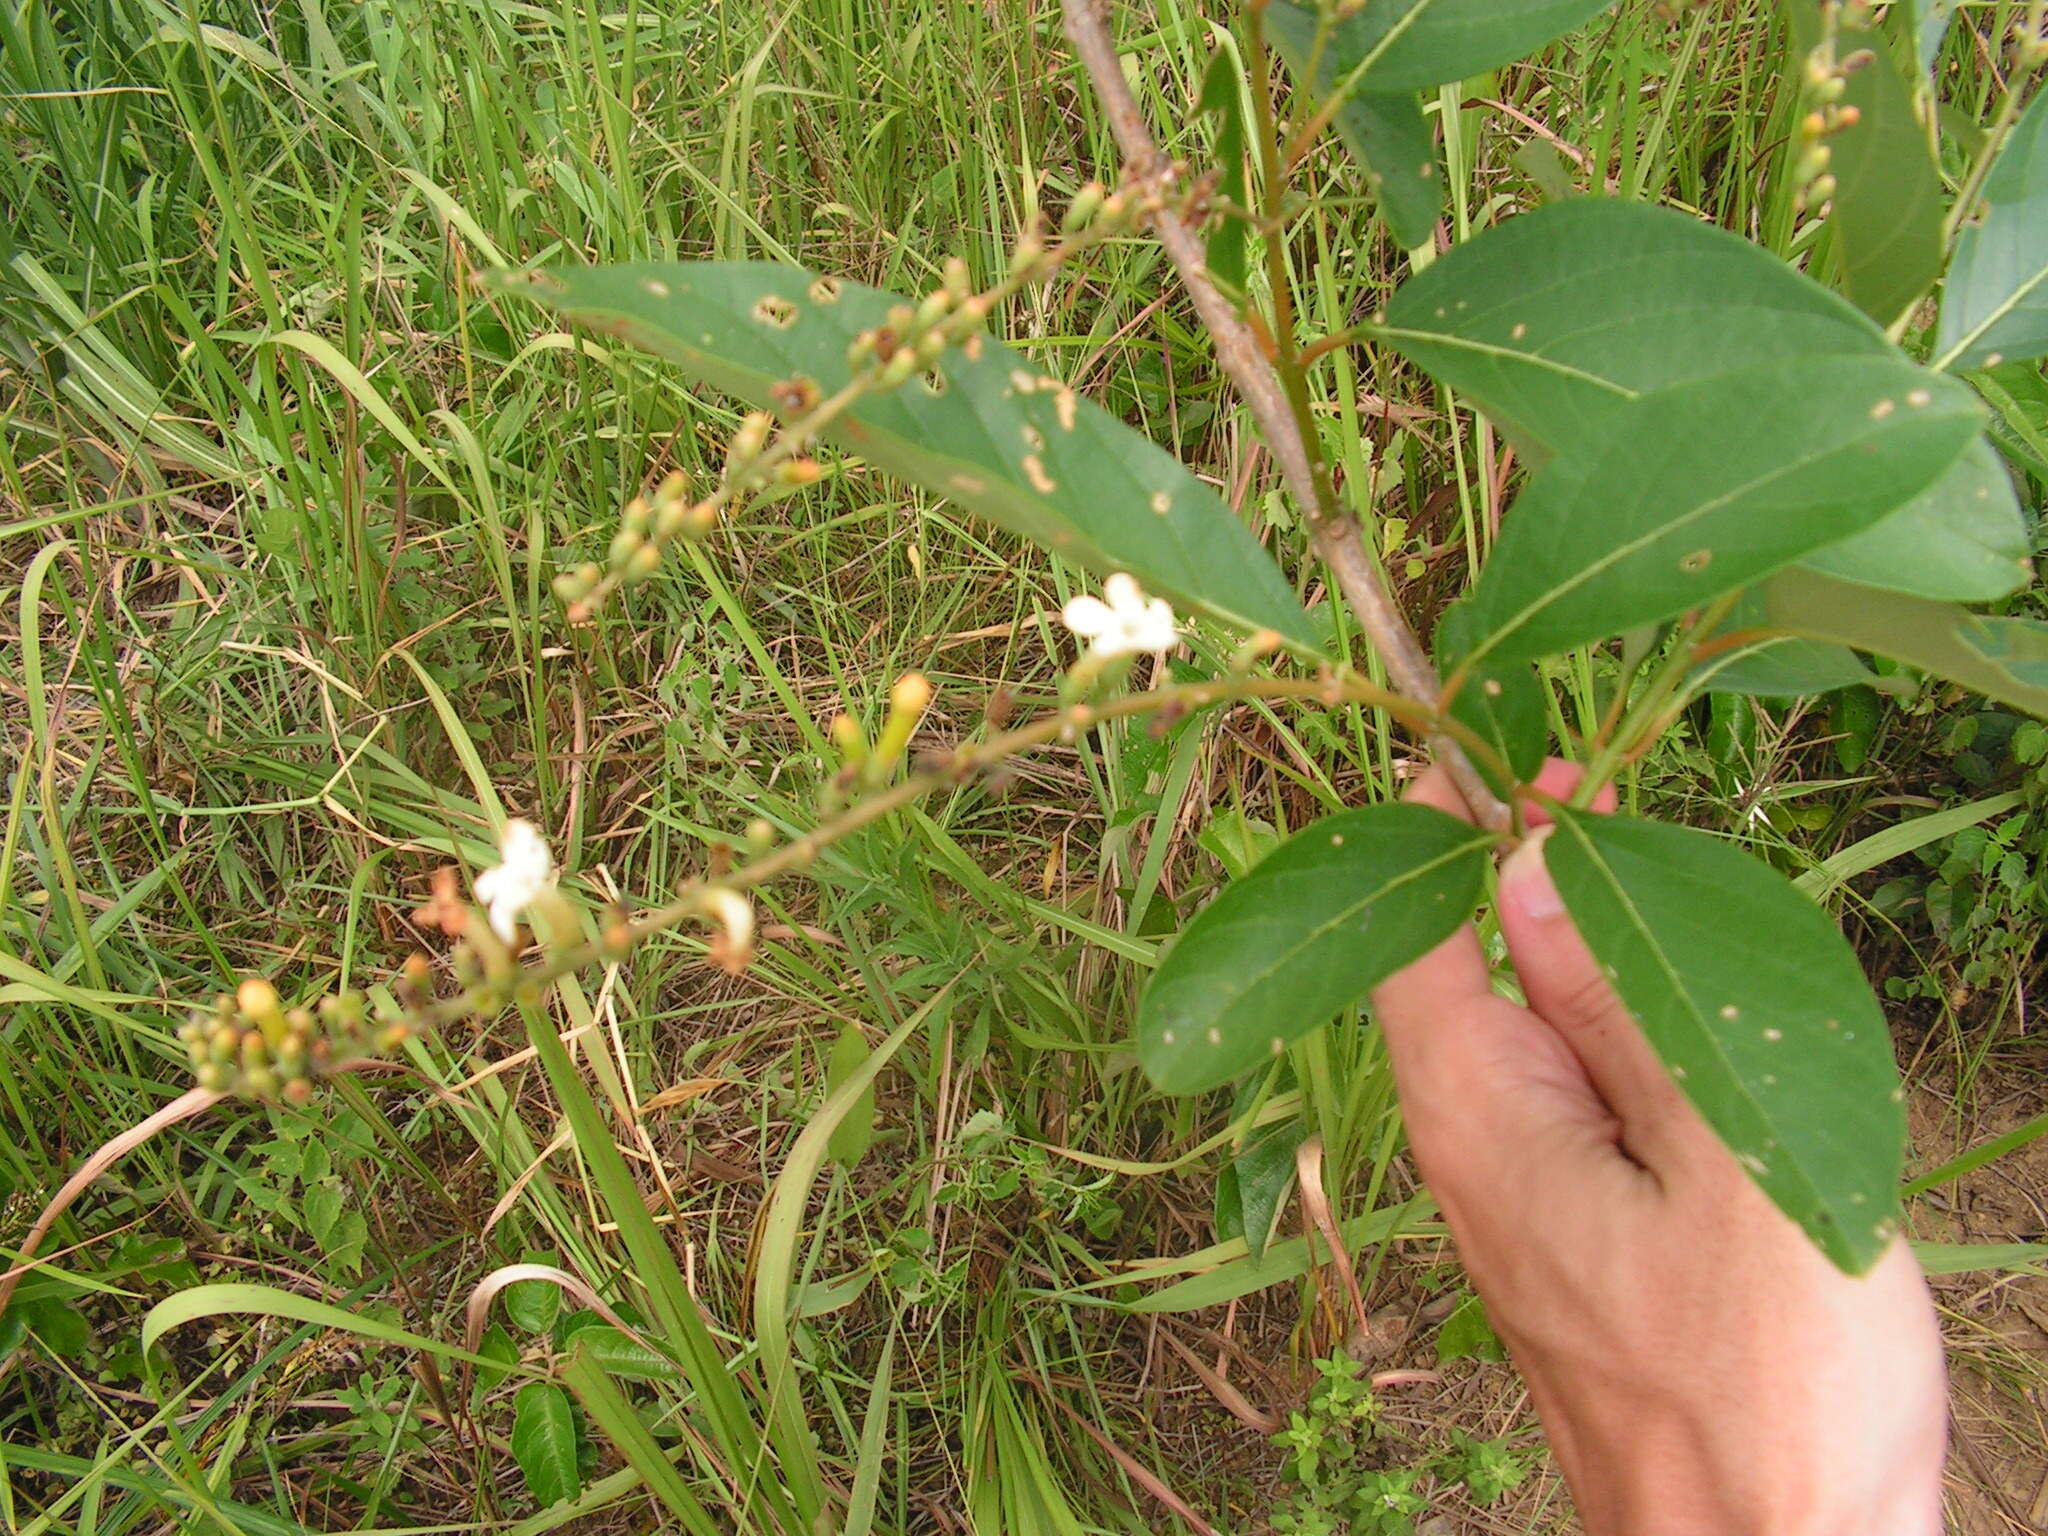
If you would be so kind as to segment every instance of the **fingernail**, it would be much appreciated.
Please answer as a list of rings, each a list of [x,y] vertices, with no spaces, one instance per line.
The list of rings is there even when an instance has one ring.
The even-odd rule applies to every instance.
[[[1548,873],[1544,858],[1544,847],[1553,829],[1544,827],[1535,830],[1511,852],[1501,866],[1499,884],[1502,901],[1514,903],[1528,918],[1540,920],[1555,918],[1565,912],[1564,903]]]

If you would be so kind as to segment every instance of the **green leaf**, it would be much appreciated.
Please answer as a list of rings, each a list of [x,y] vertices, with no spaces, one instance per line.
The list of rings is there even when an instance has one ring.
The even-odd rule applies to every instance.
[[[2032,579],[2031,539],[2011,477],[1995,449],[1980,435],[1933,485],[1864,532],[1808,556],[1801,564],[1831,576],[1927,598],[1954,601],[1994,600],[2021,589]]]
[[[1233,1207],[1229,1233],[1219,1220],[1218,1237],[1242,1236],[1254,1261],[1263,1256],[1295,1178],[1295,1154],[1306,1133],[1297,1120],[1268,1127],[1250,1136],[1219,1182],[1219,1199],[1227,1186]]]
[[[1690,684],[1696,691],[1782,698],[1824,694],[1843,687],[1874,684],[1878,676],[1852,651],[1843,646],[1775,634],[1770,630],[1768,606],[1762,587],[1746,590],[1723,622],[1720,633],[1757,632],[1758,639],[1714,655],[1694,669]]]
[[[1961,231],[1945,286],[1936,348],[1939,368],[1973,369],[2048,353],[2048,93],[2038,93],[2018,121],[1982,189],[1987,211]]]
[[[1379,981],[1442,942],[1469,916],[1481,888],[1491,836],[1428,807],[1387,803],[1324,817],[1287,840],[1195,917],[1151,977],[1139,1005],[1136,1029],[1139,1058],[1155,1084],[1170,1094],[1194,1093],[1228,1081],[1361,1000]]]
[[[1330,28],[1324,46],[1332,76],[1356,89],[1381,92],[1412,91],[1466,79],[1522,57],[1607,10],[1614,0],[1373,0]],[[1314,10],[1285,0],[1273,0],[1267,11],[1268,26],[1305,28],[1312,43],[1317,25]]]
[[[1243,629],[1271,628],[1305,651],[1317,649],[1305,614],[1270,557],[1215,493],[1168,453],[1062,385],[1033,371],[1011,348],[985,337],[976,351],[953,349],[929,378],[861,401],[825,434],[842,447],[1097,572],[1127,571],[1154,592]],[[680,364],[690,376],[765,408],[776,382],[803,376],[829,394],[849,381],[846,348],[859,332],[882,326],[895,299],[882,291],[772,263],[735,262],[563,268],[528,276],[520,293]]]
[[[537,1381],[524,1385],[516,1395],[511,1447],[527,1488],[544,1510],[567,1501],[581,1493],[582,1483],[578,1462],[577,1431],[574,1408],[566,1389],[552,1382]]]
[[[677,1363],[604,1320],[595,1312],[579,1311],[565,1323],[562,1342],[564,1348],[576,1347],[610,1374],[641,1381],[674,1381],[678,1372]]]
[[[1884,325],[1902,315],[1940,276],[1943,264],[1943,186],[1929,134],[1917,118],[1911,90],[1888,40],[1879,30],[1855,27],[1844,13],[1836,39],[1837,55],[1845,59],[1867,50],[1868,62],[1850,72],[1842,105],[1856,107],[1859,119],[1826,139],[1832,153],[1828,169],[1838,178],[1827,221],[1841,286],[1853,303]],[[1795,44],[1788,62],[1795,77],[1821,34],[1817,0],[1785,0]]]
[[[1897,1231],[1895,1209],[1904,1145],[1904,1115],[1886,1021],[1847,942],[1829,916],[1766,865],[1701,831],[1669,824],[1564,812],[1546,846],[1547,864],[1569,913],[1619,995],[1683,1090],[1757,1183],[1843,1270],[1867,1271]]]
[[[1737,694],[1766,698],[1786,698],[1824,694],[1846,687],[1869,684],[1876,675],[1848,648],[1795,638],[1769,638],[1717,655],[1701,665],[1693,684],[1701,692]]]
[[[1920,0],[1914,8],[1918,13],[1913,31],[1916,64],[1923,75],[1931,71],[1960,0]]]
[[[21,1308],[27,1328],[51,1356],[75,1359],[85,1354],[90,1344],[91,1334],[85,1317],[72,1302],[57,1297],[45,1297],[27,1303]]]
[[[1504,761],[1517,784],[1531,780],[1545,761],[1549,737],[1550,695],[1533,665],[1486,656],[1473,664],[1451,704],[1451,715],[1483,738]],[[1440,671],[1448,677],[1473,648],[1479,635],[1472,623],[1470,606],[1461,602],[1449,606],[1439,623],[1435,646]],[[1505,795],[1512,786],[1498,782],[1498,776],[1484,759],[1475,757],[1475,764],[1496,791]]]
[[[1749,242],[1677,211],[1586,196],[1520,215],[1455,248],[1400,287],[1377,334],[1484,411],[1526,450],[1570,455],[1596,440],[1610,411],[1635,395],[1772,361],[1823,353],[1896,357],[1880,329],[1848,303]]]
[[[1430,240],[1441,207],[1443,187],[1431,125],[1413,92],[1353,91],[1341,102],[1333,116],[1334,125],[1348,153],[1359,164],[1393,240],[1404,248],[1413,248]],[[1305,80],[1316,29],[1315,16],[1293,4],[1273,3],[1266,12],[1266,26],[1272,42],[1298,80]],[[1340,83],[1343,73],[1327,47],[1311,90],[1319,96]]]
[[[1680,613],[1870,526],[1943,475],[1977,432],[1981,413],[1971,392],[1902,360],[1834,357],[1786,360],[1655,391],[1613,411],[1579,458],[1554,460],[1524,489],[1470,598],[1486,652],[1534,658]]]
[[[1136,1314],[1190,1312],[1219,1305],[1299,1277],[1327,1259],[1327,1249],[1319,1237],[1313,1243],[1305,1236],[1271,1244],[1261,1258],[1250,1257],[1241,1239],[1219,1244],[1181,1261],[1166,1273],[1195,1272],[1167,1287],[1124,1304],[1124,1310]],[[1340,1222],[1339,1235],[1353,1253],[1368,1245],[1401,1237],[1441,1236],[1441,1228],[1425,1224],[1435,1207],[1424,1197],[1400,1205],[1386,1207]],[[1162,1272],[1115,1275],[1089,1289],[1164,1277]]]
[[[864,1156],[872,1140],[875,1118],[874,1092],[871,1083],[860,1093],[834,1128],[827,1144],[827,1153],[831,1160],[849,1170]],[[859,1025],[849,1019],[835,1041],[827,1063],[826,1090],[828,1095],[836,1091],[867,1062],[872,1051]]]
[[[2024,1243],[1948,1244],[1915,1240],[1913,1247],[1923,1272],[1935,1276],[1993,1270],[2036,1275],[2048,1272],[2048,1243]]]
[[[1639,204],[1588,198],[1519,216],[1456,248],[1396,293],[1380,335],[1482,409],[1532,456],[1576,454],[1595,442],[1608,412],[1647,392],[1772,361],[1823,354],[1903,359],[1874,322],[1849,303],[1749,242],[1683,214]],[[1850,579],[1949,600],[1995,599],[2023,586],[2029,535],[2011,485],[1989,448],[1977,447],[1938,481],[1870,527],[1808,561]]]
[[[1220,172],[1216,190],[1219,199],[1243,209],[1247,204],[1246,133],[1240,88],[1241,66],[1233,47],[1219,47],[1209,62],[1197,104],[1198,114],[1217,113],[1220,117],[1212,156]],[[1205,259],[1210,273],[1229,287],[1242,289],[1247,278],[1249,227],[1246,218],[1226,216],[1209,239]]]
[[[1505,1349],[1492,1326],[1481,1297],[1471,1294],[1444,1320],[1435,1343],[1439,1363],[1465,1358],[1493,1361],[1506,1360]]]
[[[518,1280],[506,1286],[502,1293],[503,1311],[514,1327],[525,1333],[538,1335],[546,1333],[553,1327],[559,1312],[562,1292],[557,1285],[545,1279]],[[559,1264],[559,1255],[550,1250],[529,1249],[522,1256],[522,1263],[553,1265]]]
[[[1239,807],[1228,807],[1214,814],[1196,838],[1198,845],[1218,859],[1230,880],[1242,878],[1269,850],[1283,840],[1271,822],[1249,816]]]
[[[1958,607],[1839,581],[1812,571],[1794,569],[1778,573],[1763,588],[1766,623],[1789,634],[1845,645],[1879,654],[1962,684],[1990,698],[2048,718],[2048,624],[2029,619],[1983,616]]]
[[[492,1323],[482,1336],[478,1345],[478,1355],[494,1363],[478,1368],[475,1373],[475,1388],[479,1396],[501,1384],[519,1362],[520,1354],[517,1344],[502,1324]]]

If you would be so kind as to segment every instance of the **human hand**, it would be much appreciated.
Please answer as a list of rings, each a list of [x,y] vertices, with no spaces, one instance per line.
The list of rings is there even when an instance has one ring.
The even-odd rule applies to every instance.
[[[1678,1089],[1588,953],[1543,866],[1540,831],[1502,864],[1498,917],[1529,1007],[1496,995],[1479,942],[1469,926],[1374,991],[1413,1148],[1491,1318],[1524,1378],[1590,1536],[1921,1536],[1941,1531],[1940,1482],[1946,1435],[1945,1369],[1934,1310],[1916,1261],[1901,1240],[1866,1277],[1843,1276],[1754,1185]],[[1464,817],[1462,802],[1444,773],[1432,769],[1407,797]],[[1547,796],[1569,795],[1578,770],[1553,761],[1536,782]]]

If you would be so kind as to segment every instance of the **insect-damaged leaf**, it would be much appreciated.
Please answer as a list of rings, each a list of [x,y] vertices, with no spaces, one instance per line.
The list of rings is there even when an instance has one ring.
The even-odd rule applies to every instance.
[[[1404,285],[1390,303],[1381,336],[1488,414],[1533,458],[1574,455],[1596,441],[1607,413],[1650,391],[1778,360],[1827,355],[1905,360],[1874,322],[1847,301],[1745,240],[1681,213],[1617,200],[1586,198],[1520,215],[1461,245]],[[1904,494],[1879,522],[1810,558],[1816,567],[1872,585],[1948,600],[1989,600],[2024,586],[2031,540],[2009,478],[1982,444],[1917,496]]]
[[[860,401],[825,434],[849,450],[1098,572],[1129,571],[1147,588],[1241,628],[1270,628],[1304,651],[1317,649],[1306,616],[1274,563],[1219,497],[1169,454],[990,338],[974,350],[953,348],[929,374]],[[883,326],[896,299],[884,292],[774,263],[731,262],[556,269],[528,277],[517,291],[680,364],[689,375],[765,408],[777,382],[803,377],[828,394],[848,383],[847,347],[861,331]]]
[[[1980,411],[1969,390],[1899,359],[1823,357],[1782,361],[1657,390],[1614,410],[1577,454],[1548,464],[1521,494],[1469,600],[1483,653],[1534,658],[1678,614],[1869,527],[1946,472],[1979,431]]]
[[[1563,812],[1546,846],[1546,863],[1567,909],[1616,991],[1687,1096],[1762,1189],[1844,1270],[1861,1273],[1873,1264],[1897,1231],[1895,1209],[1906,1127],[1887,1024],[1850,947],[1829,915],[1763,863],[1701,831],[1663,823]]]

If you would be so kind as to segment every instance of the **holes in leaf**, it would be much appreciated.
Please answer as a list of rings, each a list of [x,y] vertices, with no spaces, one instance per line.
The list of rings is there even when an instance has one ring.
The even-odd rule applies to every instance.
[[[949,389],[949,380],[942,369],[935,367],[921,375],[921,382],[927,394],[936,397],[943,397]]]
[[[794,324],[799,314],[798,307],[792,302],[777,295],[764,295],[752,308],[753,318],[758,322],[786,330]]]
[[[837,302],[841,295],[843,286],[838,279],[831,277],[820,277],[811,283],[808,290],[810,298],[816,303],[829,305]]]
[[[1687,574],[1698,574],[1707,568],[1713,557],[1711,549],[1699,549],[1682,557],[1679,563],[1680,570]]]

